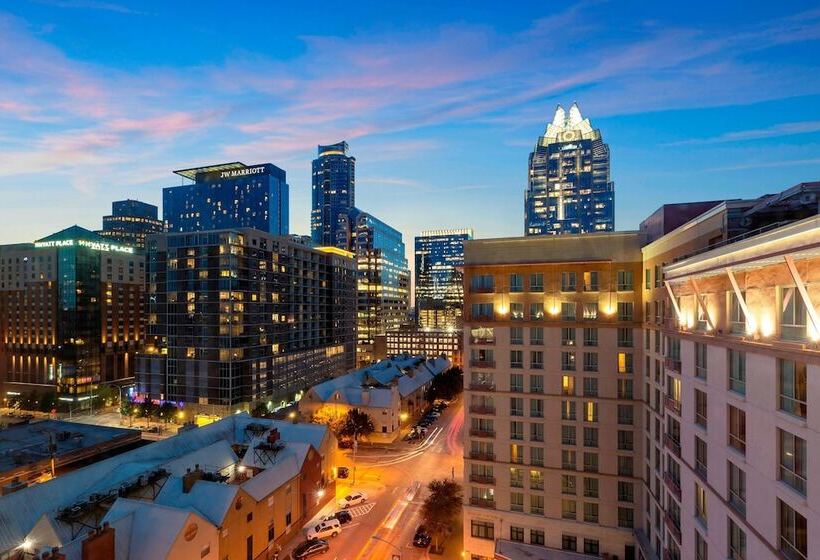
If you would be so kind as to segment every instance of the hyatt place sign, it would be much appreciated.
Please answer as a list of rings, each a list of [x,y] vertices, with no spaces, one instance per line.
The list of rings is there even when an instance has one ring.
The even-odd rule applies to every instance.
[[[66,240],[60,240],[40,241],[34,243],[35,248],[55,248],[72,247],[76,246],[83,247],[98,251],[105,251],[127,253],[132,254],[135,252],[133,247],[104,242],[68,239]]]

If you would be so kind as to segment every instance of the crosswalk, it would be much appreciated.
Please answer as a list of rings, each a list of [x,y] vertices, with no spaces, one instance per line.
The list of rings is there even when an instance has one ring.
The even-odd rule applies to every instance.
[[[359,517],[368,513],[374,508],[376,504],[371,502],[369,502],[360,505],[348,508],[347,510],[353,518]]]

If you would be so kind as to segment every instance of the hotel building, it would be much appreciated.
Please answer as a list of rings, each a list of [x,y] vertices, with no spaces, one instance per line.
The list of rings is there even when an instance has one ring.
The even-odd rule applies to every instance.
[[[129,199],[112,203],[112,214],[103,217],[103,229],[96,233],[116,243],[130,245],[139,249],[144,249],[147,235],[160,233],[165,229],[162,221],[158,219],[158,210],[156,206],[142,202]]]
[[[254,229],[232,229],[185,234],[171,233],[149,237],[147,291],[148,344],[137,366],[138,391],[148,398],[169,400],[203,408],[206,412],[231,412],[258,402],[279,404],[320,381],[345,372],[354,367],[356,276],[352,254],[336,248],[315,248],[286,237],[274,236]]]
[[[144,256],[132,247],[117,244],[77,225],[33,242],[0,246],[0,377],[4,399],[10,395],[56,391],[61,400],[86,400],[100,384],[121,383],[133,378],[135,356],[144,336],[143,314],[145,271]]]

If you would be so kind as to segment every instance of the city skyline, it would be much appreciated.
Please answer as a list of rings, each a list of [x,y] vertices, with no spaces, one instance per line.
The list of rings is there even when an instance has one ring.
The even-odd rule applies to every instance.
[[[3,49],[13,60],[25,56],[27,64],[0,64],[0,83],[8,85],[0,102],[0,118],[5,132],[0,139],[0,187],[8,213],[0,226],[3,243],[36,240],[55,228],[40,225],[96,227],[113,200],[132,198],[158,205],[171,170],[216,161],[271,161],[288,172],[291,189],[291,232],[307,234],[310,228],[310,165],[317,145],[347,139],[358,160],[358,187],[370,210],[411,238],[424,229],[481,225],[481,237],[518,236],[528,153],[559,102],[568,107],[576,99],[603,134],[612,151],[612,176],[621,199],[636,202],[617,207],[617,229],[630,229],[663,202],[707,199],[718,188],[722,197],[755,197],[817,176],[820,164],[815,154],[820,134],[820,81],[809,69],[817,44],[820,13],[797,2],[775,8],[752,6],[739,13],[729,5],[685,13],[651,6],[636,13],[604,4],[580,4],[550,15],[530,6],[479,9],[467,16],[450,6],[432,21],[422,8],[413,7],[401,25],[372,5],[337,16],[356,24],[340,34],[342,26],[319,22],[313,11],[294,11],[282,36],[254,42],[244,35],[217,46],[210,38],[235,19],[220,17],[208,4],[190,16],[190,43],[168,48],[163,33],[178,21],[165,7],[93,2],[63,1],[20,4],[0,13]],[[155,46],[137,40],[148,28],[159,37]],[[603,33],[609,24],[623,30],[617,35]],[[249,36],[257,24],[242,20]],[[32,191],[54,203],[43,206]],[[432,196],[439,204],[421,205]],[[343,53],[340,66],[333,54]]]

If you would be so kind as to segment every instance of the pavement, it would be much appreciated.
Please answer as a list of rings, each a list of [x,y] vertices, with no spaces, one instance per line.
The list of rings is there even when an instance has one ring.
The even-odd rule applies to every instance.
[[[354,520],[343,526],[342,534],[329,541],[331,549],[323,558],[330,560],[419,560],[423,559],[460,560],[462,549],[461,520],[457,522],[451,535],[446,539],[444,555],[431,555],[427,550],[413,547],[412,540],[416,529],[421,523],[420,510],[428,491],[426,486],[431,480],[454,477],[457,482],[463,483],[463,446],[461,438],[464,420],[463,402],[459,399],[446,409],[440,418],[432,425],[427,437],[419,443],[398,442],[387,446],[359,446],[354,460],[352,452],[346,450],[337,464],[351,467],[350,478],[337,480],[336,500],[343,497],[353,489],[365,492],[368,498],[364,504],[349,508]],[[283,560],[291,559],[290,552],[304,540],[305,529],[283,548],[279,557]],[[318,517],[331,513],[337,509],[334,501],[307,523],[304,528],[311,526]]]

